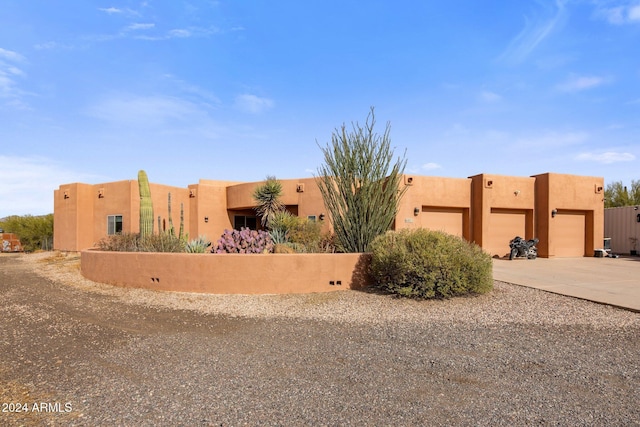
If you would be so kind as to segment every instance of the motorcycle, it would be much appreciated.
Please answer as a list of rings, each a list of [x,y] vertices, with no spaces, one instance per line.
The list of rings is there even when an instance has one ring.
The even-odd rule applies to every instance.
[[[518,236],[517,236],[509,242],[510,250],[509,259],[512,260],[519,257],[522,258],[526,257],[528,259],[537,259],[537,248],[536,246],[539,241],[537,238],[526,240]]]

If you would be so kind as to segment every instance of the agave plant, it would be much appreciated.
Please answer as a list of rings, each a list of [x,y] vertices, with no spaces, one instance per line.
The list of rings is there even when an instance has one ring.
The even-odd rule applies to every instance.
[[[201,235],[194,239],[193,239],[186,243],[185,248],[185,252],[190,253],[205,253],[208,247],[212,245],[205,235]]]
[[[278,228],[270,231],[269,230],[269,235],[274,244],[283,244],[288,242],[288,238],[287,231],[283,229]]]

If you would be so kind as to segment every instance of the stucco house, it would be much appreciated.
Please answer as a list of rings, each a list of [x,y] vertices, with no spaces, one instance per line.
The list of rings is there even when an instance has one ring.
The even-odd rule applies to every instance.
[[[476,243],[494,256],[506,256],[509,251],[508,241],[517,235],[527,238],[539,237],[539,257],[593,256],[595,249],[602,248],[604,235],[604,178],[546,173],[529,177],[482,174],[466,178],[446,178],[405,174],[401,183],[407,188],[392,228],[397,229],[422,227],[445,231]],[[91,248],[102,238],[118,232],[139,232],[140,199],[137,180],[129,180],[98,184],[75,183],[60,185],[54,193],[54,249],[76,251]],[[182,205],[185,230],[192,238],[203,234],[215,242],[226,228],[260,227],[254,211],[253,190],[263,182],[242,182],[202,180],[185,188],[150,183],[155,217],[160,217],[160,227],[166,227],[168,219],[168,194],[172,193],[172,222],[177,225]],[[280,180],[283,187],[282,201],[293,214],[320,221],[324,219],[330,228],[329,216],[314,178]]]

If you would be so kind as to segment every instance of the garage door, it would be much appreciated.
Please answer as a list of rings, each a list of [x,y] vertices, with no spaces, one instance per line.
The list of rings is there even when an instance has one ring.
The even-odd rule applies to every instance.
[[[506,256],[509,252],[509,241],[517,235],[525,239],[526,223],[526,211],[522,210],[500,209],[492,209],[489,220],[488,236],[483,243],[483,248],[493,255]]]
[[[421,220],[423,227],[433,230],[437,230],[461,237],[463,237],[464,212],[462,208],[446,208],[424,207],[423,206],[422,211],[423,214]]]
[[[555,223],[553,229],[554,233],[550,238],[555,249],[555,255],[558,257],[581,257],[585,255],[586,216],[584,212],[574,211],[558,211],[557,216],[551,220]]]

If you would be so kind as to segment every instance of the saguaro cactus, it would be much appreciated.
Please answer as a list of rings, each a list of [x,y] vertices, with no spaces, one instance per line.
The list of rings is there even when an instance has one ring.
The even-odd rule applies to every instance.
[[[171,194],[169,191],[168,196],[168,234],[174,236],[175,234],[172,218],[172,203]]]
[[[183,239],[184,235],[184,205],[182,202],[180,205],[180,217],[179,236],[178,234],[179,239]]]
[[[138,181],[140,197],[140,232],[141,236],[145,236],[153,234],[153,222],[154,218],[152,202],[149,183],[147,175],[143,169],[138,172]]]

